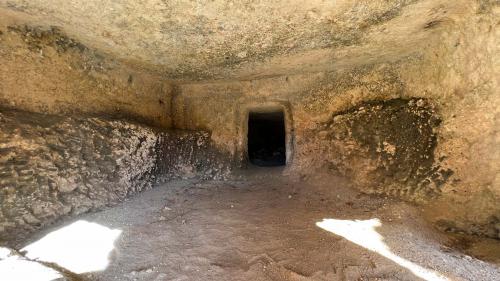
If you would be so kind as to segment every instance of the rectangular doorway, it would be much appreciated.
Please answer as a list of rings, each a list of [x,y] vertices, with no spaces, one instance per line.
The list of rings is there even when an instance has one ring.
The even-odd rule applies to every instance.
[[[250,112],[248,122],[248,133],[247,137],[249,162],[257,166],[282,166],[286,165],[286,136],[284,115],[284,111],[275,111],[271,112]]]

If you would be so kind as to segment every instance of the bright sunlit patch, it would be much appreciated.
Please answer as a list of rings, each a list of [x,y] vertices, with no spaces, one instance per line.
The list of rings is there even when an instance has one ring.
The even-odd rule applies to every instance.
[[[114,243],[121,233],[121,230],[111,229],[98,224],[81,220],[50,233],[41,239],[21,249],[27,252],[26,256],[31,259],[36,259],[48,262],[52,262],[75,273],[82,273],[103,270],[107,267],[109,261],[108,257],[114,247]]]
[[[17,255],[11,253],[8,249],[0,247],[0,280],[11,281],[49,281],[64,277],[54,270],[36,262],[30,261],[23,258]]]
[[[317,226],[327,231],[331,232],[367,249],[375,252],[410,270],[415,275],[425,280],[434,281],[445,281],[449,279],[433,271],[426,269],[392,253],[383,241],[383,237],[374,229],[382,225],[379,219],[361,220],[348,220],[324,219],[323,221],[315,223]]]

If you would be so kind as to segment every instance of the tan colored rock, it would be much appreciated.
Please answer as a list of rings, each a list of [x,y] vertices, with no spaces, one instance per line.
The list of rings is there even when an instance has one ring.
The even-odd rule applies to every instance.
[[[134,124],[102,118],[76,119],[63,123],[53,116],[34,121],[29,113],[12,118],[1,115],[0,165],[5,202],[36,201],[56,192],[58,196],[75,195],[70,203],[38,203],[32,211],[37,219],[51,220],[62,213],[79,213],[149,187],[149,180],[166,174],[169,179],[177,173],[217,177],[228,174],[228,167],[220,162],[221,158],[238,166],[246,166],[248,113],[252,111],[278,109],[284,112],[287,134],[287,173],[293,175],[337,173],[350,178],[354,187],[369,193],[387,194],[425,204],[429,219],[446,229],[498,238],[500,215],[500,118],[499,80],[500,76],[500,5],[495,0],[299,1],[147,1],[50,1],[0,0],[0,101],[2,107],[69,116],[94,115],[133,120],[165,129],[183,129],[197,132],[171,138],[167,144],[161,143],[158,132]],[[13,228],[22,217],[34,221],[25,213],[11,214],[9,210],[1,210],[2,229]],[[176,156],[159,165],[151,160],[169,153]],[[30,192],[17,193],[24,183],[31,187]],[[116,188],[101,188],[103,181],[116,184]],[[39,124],[25,127],[13,124]]]

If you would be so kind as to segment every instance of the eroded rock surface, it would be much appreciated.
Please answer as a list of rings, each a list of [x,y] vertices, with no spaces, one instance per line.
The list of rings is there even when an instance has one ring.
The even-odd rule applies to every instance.
[[[171,125],[170,99],[172,89],[170,84],[165,82],[165,79],[148,71],[132,67],[106,55],[101,51],[88,47],[64,32],[61,28],[48,25],[29,24],[16,20],[11,17],[2,15],[0,21],[0,103],[5,107],[43,113],[66,115],[97,114],[120,117],[151,125],[167,127]]]
[[[190,130],[183,133],[159,133],[138,125],[101,119],[48,117],[38,125],[27,125],[26,116],[1,115],[8,121],[1,142],[14,148],[13,139],[25,148],[1,155],[8,193],[29,205],[5,211],[21,214],[19,224],[30,229],[40,223],[42,217],[86,210],[148,187],[154,174],[156,180],[167,180],[175,176],[219,177],[227,174],[226,159],[244,167],[246,154],[246,119],[249,111],[265,107],[284,108],[288,142],[288,173],[302,178],[321,173],[339,173],[350,178],[354,187],[366,192],[391,195],[425,204],[429,219],[444,230],[500,238],[500,168],[499,107],[500,2],[496,0],[403,0],[307,1],[151,1],[144,3],[129,1],[0,1],[0,103],[11,108],[63,115],[96,114],[123,118],[161,127]],[[84,198],[74,207],[66,193]],[[41,208],[39,217],[27,212],[23,208]],[[18,137],[17,131],[27,127],[26,137]],[[50,200],[31,206],[39,196]],[[108,190],[118,179],[117,193]]]
[[[436,129],[440,121],[439,116],[428,102],[422,99],[403,100],[398,99],[386,101],[367,103],[346,112],[337,113],[329,120],[311,132],[311,136],[317,136],[316,143],[320,143],[322,161],[328,162],[328,167],[354,179],[355,186],[367,192],[387,194],[419,200],[435,197],[440,193],[440,188],[453,172],[450,170],[446,171],[440,168],[434,160],[434,151],[437,144]]]
[[[117,202],[132,194],[151,188],[153,183],[178,177],[189,177],[202,176],[206,178],[221,178],[228,174],[227,166],[210,150],[209,134],[201,132],[162,132],[133,123],[103,118],[66,117],[5,110],[0,112],[0,234],[2,240],[18,239],[64,215],[75,215],[100,208],[108,204]]]

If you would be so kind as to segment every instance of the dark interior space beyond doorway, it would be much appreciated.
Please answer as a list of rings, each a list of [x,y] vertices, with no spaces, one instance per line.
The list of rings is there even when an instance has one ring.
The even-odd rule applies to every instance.
[[[279,111],[275,112],[250,112],[249,116],[248,131],[248,151],[249,161],[253,164],[259,166],[282,166],[286,164],[285,124],[283,111]]]

